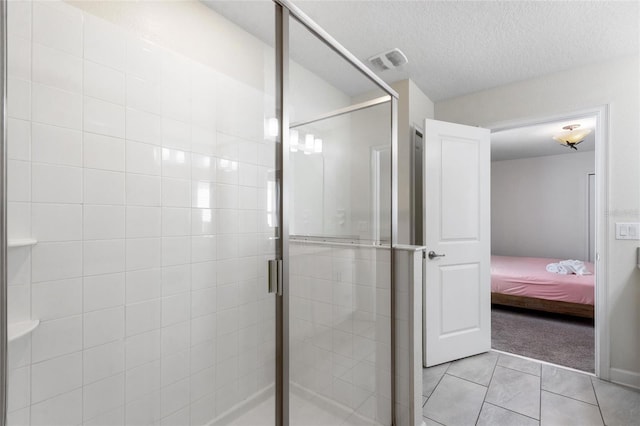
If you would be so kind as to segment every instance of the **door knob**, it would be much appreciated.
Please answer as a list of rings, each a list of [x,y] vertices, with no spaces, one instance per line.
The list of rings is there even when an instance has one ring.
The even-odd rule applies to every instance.
[[[428,255],[429,259],[433,259],[439,257],[445,257],[445,254],[438,254],[433,251],[429,251],[427,255]]]

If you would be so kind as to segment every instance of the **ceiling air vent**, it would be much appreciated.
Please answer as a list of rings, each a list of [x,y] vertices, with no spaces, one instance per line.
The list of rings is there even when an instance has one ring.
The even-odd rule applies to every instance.
[[[397,48],[393,49],[371,57],[368,60],[376,70],[385,71],[390,69],[394,69],[407,63],[408,63],[408,60],[404,53]]]

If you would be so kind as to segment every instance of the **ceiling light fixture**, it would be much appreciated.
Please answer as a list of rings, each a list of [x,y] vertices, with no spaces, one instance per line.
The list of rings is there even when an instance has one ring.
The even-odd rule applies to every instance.
[[[564,132],[563,132],[554,136],[552,138],[561,144],[566,146],[572,149],[577,150],[576,145],[580,143],[584,140],[587,135],[591,133],[590,129],[578,129],[580,126],[580,124],[572,124],[563,127]]]

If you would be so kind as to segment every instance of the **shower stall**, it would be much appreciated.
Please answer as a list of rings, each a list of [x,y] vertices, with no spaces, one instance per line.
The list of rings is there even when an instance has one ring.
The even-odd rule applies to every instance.
[[[391,425],[395,416],[392,247],[395,237],[395,180],[397,94],[289,1],[165,1],[1,0],[2,128],[0,261],[2,266],[0,299],[1,425],[343,425],[358,424]]]

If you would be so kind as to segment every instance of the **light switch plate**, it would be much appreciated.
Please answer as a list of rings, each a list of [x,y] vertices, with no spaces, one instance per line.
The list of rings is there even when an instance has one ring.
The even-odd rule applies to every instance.
[[[640,223],[616,223],[616,239],[621,240],[640,240]]]

